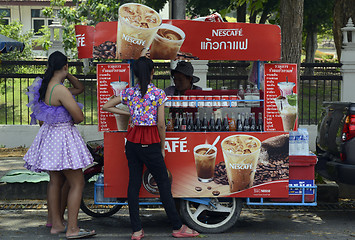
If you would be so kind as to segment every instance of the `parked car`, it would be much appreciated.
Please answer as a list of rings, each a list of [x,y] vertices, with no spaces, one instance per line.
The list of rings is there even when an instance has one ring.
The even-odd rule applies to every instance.
[[[323,104],[324,109],[322,113],[321,119],[318,125],[318,129],[316,141],[316,148],[318,160],[316,167],[316,170],[321,176],[333,181],[340,183],[355,185],[355,103],[345,102],[328,102]]]

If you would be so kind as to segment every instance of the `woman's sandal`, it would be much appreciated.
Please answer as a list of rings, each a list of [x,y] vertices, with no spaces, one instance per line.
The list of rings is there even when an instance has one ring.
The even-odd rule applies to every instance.
[[[96,235],[96,232],[93,230],[91,231],[83,229],[80,229],[78,233],[78,234],[70,236],[66,236],[67,239],[77,239],[89,237]]]
[[[142,228],[142,231],[140,235],[136,236],[132,235],[135,233],[132,234],[131,239],[132,240],[141,240],[144,236],[144,231]]]
[[[194,230],[190,229],[192,230],[192,233],[185,232],[189,229],[188,228],[186,225],[183,225],[179,230],[178,232],[173,232],[172,235],[173,237],[178,238],[182,238],[195,237],[199,235],[199,233]]]

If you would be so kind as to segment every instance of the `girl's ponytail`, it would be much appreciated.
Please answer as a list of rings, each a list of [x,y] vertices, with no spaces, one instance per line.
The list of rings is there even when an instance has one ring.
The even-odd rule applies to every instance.
[[[47,68],[44,74],[43,79],[39,92],[40,95],[39,100],[44,100],[48,85],[56,70],[60,70],[61,69],[68,63],[67,58],[64,54],[58,51],[55,51],[49,56],[48,61]]]
[[[138,79],[139,84],[141,89],[141,94],[142,98],[143,98],[147,91],[148,85],[150,83],[151,79],[151,74],[154,67],[154,64],[152,60],[145,57],[141,57],[133,63],[133,71],[135,75]]]

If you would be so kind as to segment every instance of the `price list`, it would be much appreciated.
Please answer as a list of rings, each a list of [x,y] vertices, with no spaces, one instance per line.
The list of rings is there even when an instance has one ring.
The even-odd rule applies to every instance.
[[[98,131],[117,131],[117,127],[116,120],[114,114],[108,112],[102,111],[102,107],[108,100],[111,96],[115,95],[115,91],[113,87],[117,82],[127,82],[129,87],[130,77],[130,65],[128,64],[114,63],[116,64],[97,64],[97,96],[98,118]]]
[[[265,101],[264,116],[265,116],[264,121],[265,131],[291,131],[295,128],[297,116],[297,64],[265,64],[265,73],[264,71],[265,86],[264,97]]]

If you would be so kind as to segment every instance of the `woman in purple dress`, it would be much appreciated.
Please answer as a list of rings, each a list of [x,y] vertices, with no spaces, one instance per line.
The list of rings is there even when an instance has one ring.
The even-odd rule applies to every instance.
[[[50,179],[48,190],[49,211],[51,214],[52,221],[51,234],[57,234],[62,232],[66,232],[66,238],[71,239],[80,238],[95,235],[95,231],[89,231],[78,228],[77,219],[84,185],[84,181],[82,169],[93,162],[93,158],[90,153],[78,130],[74,125],[83,121],[84,117],[81,109],[82,105],[76,102],[73,96],[80,94],[84,89],[83,84],[76,78],[68,72],[68,66],[67,57],[58,50],[49,56],[47,69],[42,80],[41,78],[37,78],[34,83],[30,86],[27,94],[30,100],[28,105],[33,112],[31,115],[31,124],[38,120],[44,122],[24,158],[26,168],[32,171],[39,172],[44,171],[49,172]],[[69,186],[69,191],[67,200],[68,216],[68,225],[65,226],[60,212],[61,198],[61,189],[66,180]],[[63,85],[65,79],[69,80],[73,87],[69,89]]]

